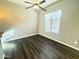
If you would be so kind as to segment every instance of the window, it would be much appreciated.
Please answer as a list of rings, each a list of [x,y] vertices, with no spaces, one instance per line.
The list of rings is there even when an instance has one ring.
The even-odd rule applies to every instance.
[[[16,30],[12,29],[10,30],[9,30],[2,34],[3,37],[1,38],[6,39],[13,37],[15,33],[15,31]]]
[[[56,11],[45,15],[45,31],[48,32],[59,33],[60,23],[62,12],[62,10],[58,10]]]

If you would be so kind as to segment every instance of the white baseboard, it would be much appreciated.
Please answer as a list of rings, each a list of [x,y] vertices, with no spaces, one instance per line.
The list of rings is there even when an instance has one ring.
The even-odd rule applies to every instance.
[[[75,47],[63,42],[59,41],[55,39],[53,39],[45,35],[41,34],[38,35],[41,35],[50,39],[60,43],[67,46],[72,48],[78,51],[79,51],[79,48]]]
[[[10,37],[7,41],[7,39],[5,40],[1,40],[2,44],[4,42],[15,40],[27,37],[39,34],[37,33],[33,34],[31,34],[23,36],[19,36],[11,38]]]
[[[72,46],[68,44],[55,39],[53,39],[45,35],[37,33],[33,34],[27,35],[24,36],[11,38],[11,40],[6,40],[8,41],[15,40],[27,37],[31,36],[36,35],[38,34],[48,38],[60,43],[67,46],[77,50],[78,52],[79,50],[79,48],[78,48],[74,46]],[[4,40],[3,42],[5,42]]]

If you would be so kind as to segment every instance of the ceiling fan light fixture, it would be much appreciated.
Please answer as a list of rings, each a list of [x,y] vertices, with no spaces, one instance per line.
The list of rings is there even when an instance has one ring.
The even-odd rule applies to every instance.
[[[37,9],[37,11],[39,7],[36,5],[35,4],[34,9]]]
[[[39,2],[38,0],[34,0],[34,3],[33,3],[26,1],[24,2],[30,4],[31,4],[33,5],[25,8],[28,9],[32,7],[36,10],[39,10],[40,9],[44,11],[47,11],[45,8],[41,7],[41,4],[45,3],[47,1],[43,0]]]

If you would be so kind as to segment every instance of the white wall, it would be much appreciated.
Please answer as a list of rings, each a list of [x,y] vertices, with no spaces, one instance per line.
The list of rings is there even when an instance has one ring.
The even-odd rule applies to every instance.
[[[53,4],[46,8],[47,10],[47,12],[42,12],[44,11],[39,12],[39,22],[40,20],[39,27],[39,34],[43,35],[52,39],[56,39],[55,40],[66,44],[74,47],[79,48],[79,0],[60,0],[60,1],[54,4]],[[53,12],[57,10],[61,10],[60,9],[63,11],[62,20],[61,18],[60,32],[61,33],[57,34],[45,32],[45,26],[44,23],[45,25],[44,18],[45,14]],[[74,44],[77,42],[78,42],[78,44]]]
[[[3,33],[3,37],[7,36],[7,34],[10,30],[14,30],[14,32],[13,36],[9,37],[9,39],[4,38],[6,39],[4,40],[10,40],[15,37],[21,37],[29,35],[36,34],[37,32],[37,11],[36,11],[32,9],[30,9],[26,10],[24,6],[21,6],[11,2],[1,0],[0,3],[0,11],[1,9],[0,13],[2,11],[1,15],[2,14],[4,14],[5,17],[6,15],[5,14],[9,15],[8,16],[4,18],[3,25],[2,24],[0,29],[4,29],[6,31]],[[5,25],[10,25],[8,26],[3,26]],[[0,31],[4,31],[2,30],[0,30]],[[5,22],[6,20],[6,24]],[[6,13],[3,13],[4,12]],[[1,20],[2,22],[2,19]],[[9,33],[9,35],[10,35],[10,34]]]
[[[0,40],[0,59],[2,59],[3,53],[1,42]]]

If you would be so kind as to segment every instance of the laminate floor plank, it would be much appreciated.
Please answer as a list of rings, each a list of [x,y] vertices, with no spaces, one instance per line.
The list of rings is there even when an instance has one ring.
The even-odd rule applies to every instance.
[[[63,45],[59,43],[44,37],[40,35],[37,35],[29,37],[16,40],[12,41],[6,42],[3,44],[4,48],[3,48],[5,55],[6,59],[79,59],[79,52],[73,49]],[[74,53],[71,52],[75,51],[74,52]]]

